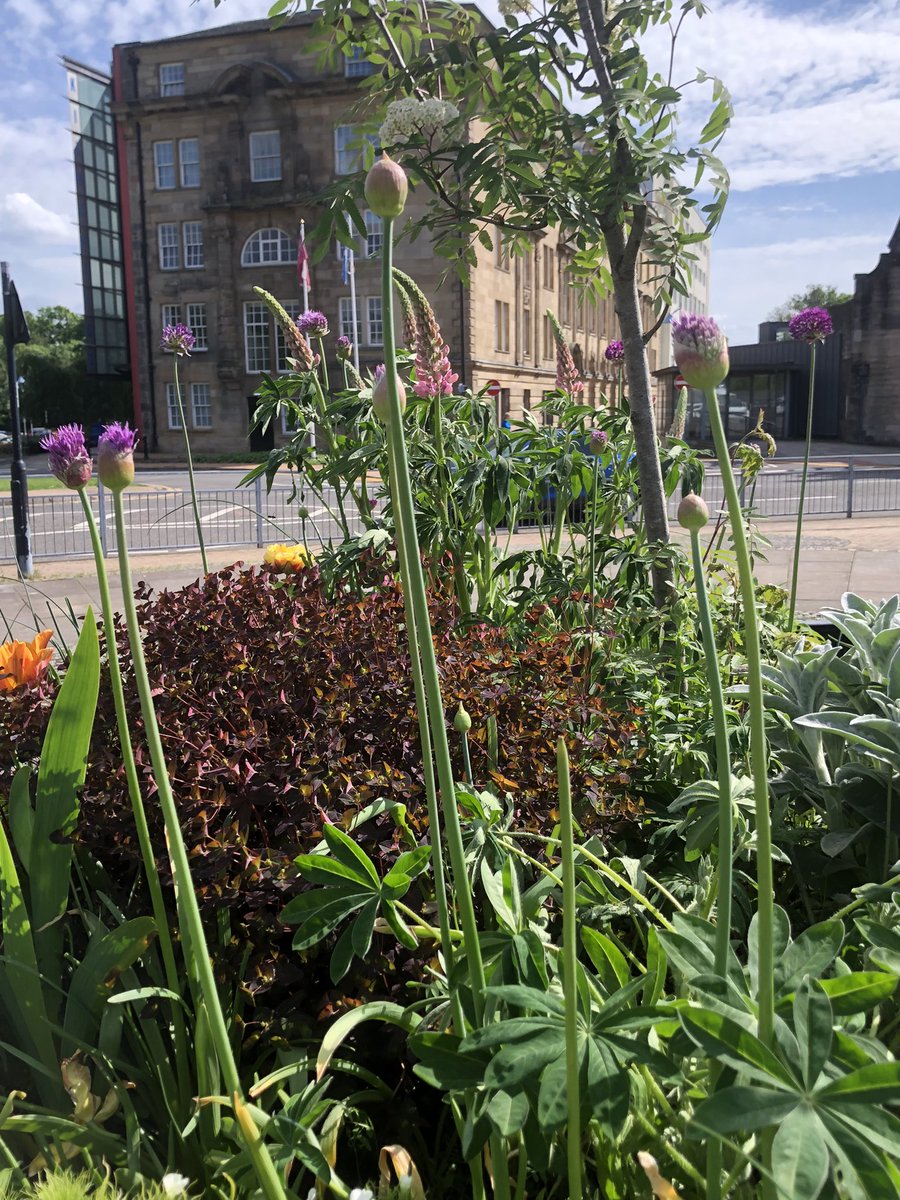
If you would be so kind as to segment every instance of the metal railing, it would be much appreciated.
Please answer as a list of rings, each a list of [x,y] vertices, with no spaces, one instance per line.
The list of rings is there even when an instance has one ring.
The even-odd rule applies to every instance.
[[[299,516],[300,502],[292,487],[275,487],[267,494],[261,478],[248,488],[197,491],[205,544],[208,548],[256,545],[304,540],[314,542],[341,541],[340,529],[328,509],[334,507],[327,495],[325,506],[310,498],[305,501],[309,516],[303,522]],[[143,489],[135,487],[124,494],[123,507],[129,547],[135,553],[194,549],[198,544],[189,491],[166,489]],[[92,553],[87,523],[79,498],[73,492],[62,490],[45,492],[34,490],[28,496],[33,557],[37,560],[89,557]],[[102,484],[88,493],[91,508],[98,525],[104,554],[116,554],[117,548],[112,499]],[[15,560],[11,502],[9,496],[0,497],[0,561]],[[346,512],[351,533],[362,533],[363,526],[355,511]]]

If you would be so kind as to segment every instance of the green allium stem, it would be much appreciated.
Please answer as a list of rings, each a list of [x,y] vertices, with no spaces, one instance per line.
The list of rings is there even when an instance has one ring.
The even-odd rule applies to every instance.
[[[806,432],[804,454],[792,564],[788,627],[793,631],[795,620],[799,567],[805,500],[812,434],[816,353],[817,342],[813,341],[810,346],[810,367]]]
[[[190,441],[182,399],[178,367],[179,354],[174,356],[174,378],[176,401],[184,439],[192,506],[197,533],[204,575],[209,575],[209,569],[198,503]]]
[[[744,617],[749,700],[750,756],[754,788],[756,836],[758,949],[758,985],[759,1037],[768,1047],[774,1043],[774,902],[772,840],[768,782],[768,760],[759,629],[753,576],[745,525],[715,390],[707,390],[706,397],[715,448],[719,462],[732,530],[732,538],[738,570]]]
[[[565,1004],[565,1031],[567,1098],[567,1159],[569,1200],[582,1200],[581,1109],[578,1037],[577,940],[574,828],[568,755],[565,740],[558,738],[556,755],[558,787],[560,806],[560,828],[563,887],[563,984]]]
[[[385,222],[382,261],[382,296],[384,319],[384,351],[389,409],[388,435],[392,442],[398,508],[406,552],[406,566],[409,573],[403,585],[411,594],[415,625],[409,632],[412,655],[420,654],[434,747],[441,802],[454,890],[465,940],[465,951],[476,1019],[480,1023],[484,1004],[485,976],[472,893],[466,868],[465,853],[456,799],[445,714],[433,642],[427,595],[416,533],[415,517],[401,407],[397,388],[395,331],[393,305],[393,218],[386,217]]]
[[[102,546],[93,512],[83,487],[78,492],[82,505],[94,555],[106,639],[107,659],[125,775],[154,918],[167,987],[176,994],[180,994],[180,980],[156,860],[146,816],[132,745],[119,660],[108,577]],[[187,1081],[182,1075],[189,1061],[183,1014],[177,1003],[171,1010],[181,1105],[188,1106],[190,1099]]]
[[[168,850],[175,884],[178,910],[188,936],[186,943],[192,961],[190,965],[198,980],[217,1057],[228,1092],[243,1099],[244,1095],[209,954],[196,894],[192,881],[187,851],[173,795],[149,681],[134,596],[121,491],[114,492],[115,519],[123,600],[135,678],[141,705],[146,737],[166,831]],[[259,1145],[247,1148],[253,1160],[261,1190],[268,1200],[286,1200],[286,1192],[263,1141]]]
[[[590,511],[589,578],[589,596],[590,608],[588,624],[590,629],[594,630],[595,620],[595,591],[596,553],[596,530],[600,457],[595,455],[593,466],[593,475],[591,505]]]

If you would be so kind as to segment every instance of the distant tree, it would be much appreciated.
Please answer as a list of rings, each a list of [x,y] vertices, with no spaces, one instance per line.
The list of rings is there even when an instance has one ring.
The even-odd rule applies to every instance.
[[[770,312],[768,319],[772,321],[787,321],[795,313],[810,307],[819,307],[827,309],[844,303],[853,298],[852,294],[840,291],[829,285],[811,284],[801,293],[796,294],[787,302],[777,307]]]

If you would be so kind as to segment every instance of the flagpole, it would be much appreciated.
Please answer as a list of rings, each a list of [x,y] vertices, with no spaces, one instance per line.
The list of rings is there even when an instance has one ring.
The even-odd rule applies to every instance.
[[[12,431],[11,500],[16,556],[20,573],[25,579],[33,576],[33,564],[28,512],[27,469],[22,454],[21,427],[18,398],[18,383],[16,367],[15,346],[17,340],[28,341],[28,333],[14,287],[10,279],[8,262],[1,262],[0,269],[2,284],[5,340],[10,402],[10,416]]]
[[[352,244],[348,251],[348,266],[350,290],[352,325],[354,335],[352,340],[353,344],[352,351],[354,367],[359,374],[359,334],[361,334],[361,328],[358,318],[355,273],[355,255]],[[347,220],[348,234],[351,238],[355,236],[348,215]]]

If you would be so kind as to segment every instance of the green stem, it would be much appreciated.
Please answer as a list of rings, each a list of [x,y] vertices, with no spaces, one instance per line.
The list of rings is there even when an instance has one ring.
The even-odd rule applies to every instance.
[[[441,802],[454,887],[465,943],[465,950],[476,1020],[480,1023],[484,1005],[485,976],[472,893],[467,876],[464,847],[457,805],[444,708],[434,648],[426,590],[416,533],[415,518],[402,414],[397,385],[392,279],[393,253],[393,219],[385,218],[382,264],[382,290],[384,321],[384,350],[389,409],[388,435],[392,442],[396,481],[397,503],[406,550],[408,577],[404,582],[412,597],[415,627],[409,630],[412,654],[420,653],[434,747]]]
[[[716,904],[717,922],[715,957],[716,974],[725,979],[730,944],[733,880],[733,812],[729,739],[724,693],[704,572],[698,530],[691,530],[691,547],[698,609],[710,696],[715,738],[719,803],[718,808],[718,892]]]
[[[178,367],[179,354],[174,356],[174,377],[176,401],[184,439],[192,506],[197,533],[204,575],[209,575],[209,569],[198,503],[190,441],[182,399]]]
[[[567,1160],[569,1200],[582,1200],[581,1109],[578,1044],[577,934],[574,829],[568,754],[564,739],[559,737],[556,752],[560,815],[561,854],[563,885],[563,984],[565,1006],[565,1031],[567,1098]]]
[[[115,519],[123,600],[135,676],[145,728],[145,732],[166,831],[168,849],[176,891],[176,899],[180,918],[188,935],[187,944],[203,997],[216,1055],[229,1093],[243,1097],[240,1079],[209,954],[196,894],[191,877],[188,856],[173,795],[149,681],[134,596],[121,491],[114,492]],[[286,1200],[286,1193],[263,1141],[257,1146],[246,1146],[253,1159],[262,1193],[271,1200]]]
[[[91,506],[82,487],[79,492],[94,555],[106,640],[108,666],[124,770],[159,943],[167,987],[176,994],[180,994],[180,980],[158,870],[145,810],[132,746],[117,646],[108,577],[102,546]],[[182,1075],[189,1062],[183,1014],[177,1003],[172,1010],[172,1017],[180,1098],[183,1108],[191,1101],[187,1080]]]
[[[709,389],[706,394],[711,426],[730,518],[734,551],[738,569],[744,616],[749,699],[750,755],[754,787],[756,833],[758,952],[758,981],[759,1036],[765,1045],[772,1046],[774,1031],[774,950],[773,945],[774,899],[772,840],[768,785],[768,762],[759,629],[754,584],[744,521],[715,391]]]
[[[596,561],[596,526],[600,456],[595,454],[593,466],[593,475],[591,505],[589,559],[589,596],[590,608],[588,624],[592,631],[595,623],[595,583]]]
[[[816,353],[817,342],[813,341],[810,346],[810,365],[807,420],[804,454],[793,555],[790,594],[788,629],[793,631],[795,620],[799,567],[805,500],[812,433]]]

